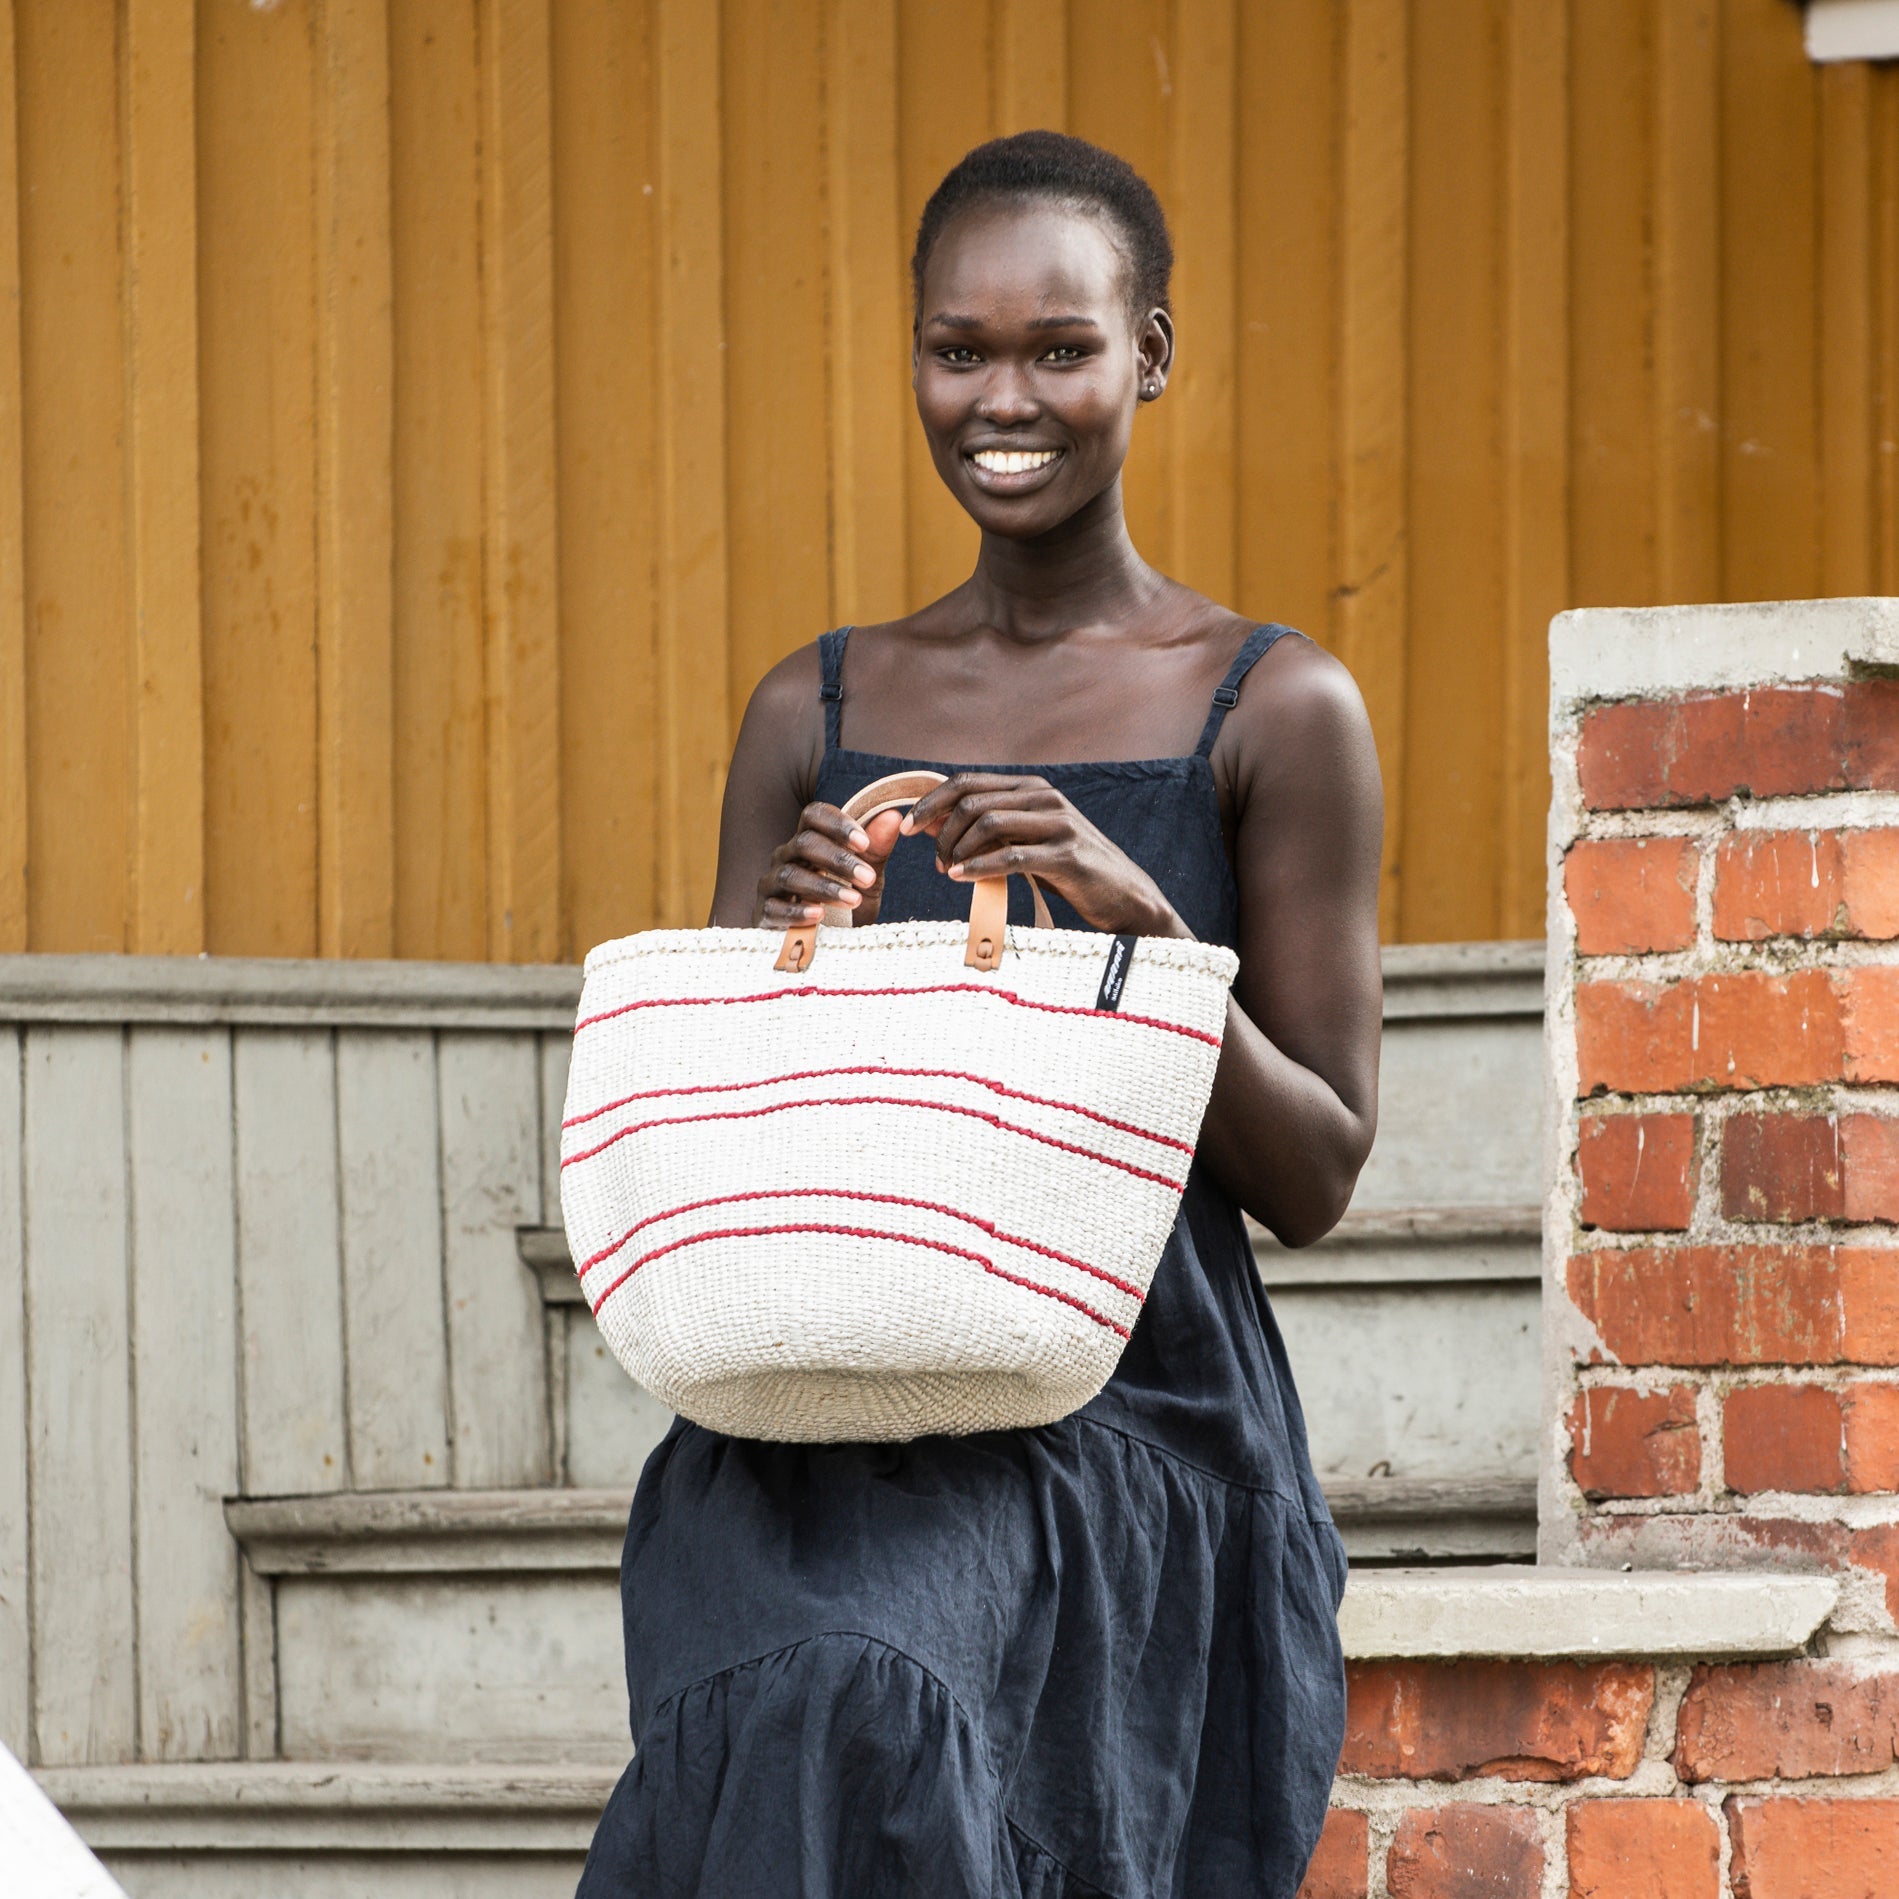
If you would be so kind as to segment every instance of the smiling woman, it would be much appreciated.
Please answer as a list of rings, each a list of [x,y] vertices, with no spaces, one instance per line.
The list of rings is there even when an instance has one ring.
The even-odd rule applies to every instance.
[[[980,146],[947,176],[924,212],[915,255],[914,383],[919,418],[939,475],[982,532],[975,572],[944,598],[890,624],[829,632],[767,676],[746,711],[722,813],[714,924],[788,931],[842,907],[859,923],[965,917],[972,879],[1029,872],[1066,929],[1224,943],[1240,953],[1214,1089],[1175,1227],[1113,1378],[1082,1410],[1043,1428],[879,1446],[753,1444],[678,1424],[649,1461],[632,1511],[622,1579],[635,1757],[601,1822],[581,1894],[778,1899],[905,1892],[935,1899],[1136,1899],[1226,1893],[1292,1899],[1318,1836],[1343,1728],[1343,1679],[1334,1612],[1344,1573],[1274,1319],[1251,1263],[1242,1207],[1293,1246],[1321,1237],[1342,1213],[1373,1140],[1378,1065],[1380,784],[1364,706],[1343,666],[1282,626],[1255,624],[1148,567],[1128,537],[1120,478],[1139,407],[1163,397],[1174,356],[1166,224],[1150,189],[1111,153],[1046,131]],[[869,782],[923,766],[946,774],[909,812],[854,821],[842,807]]]

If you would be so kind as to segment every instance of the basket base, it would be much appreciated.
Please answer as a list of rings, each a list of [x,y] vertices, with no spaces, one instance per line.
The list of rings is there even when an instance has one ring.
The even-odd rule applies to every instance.
[[[702,1383],[688,1390],[662,1394],[681,1415],[704,1427],[730,1436],[776,1442],[893,1442],[933,1435],[966,1435],[984,1431],[1030,1428],[1066,1417],[1095,1395],[1099,1381],[1073,1389],[1010,1372],[890,1373],[840,1368],[759,1373]]]

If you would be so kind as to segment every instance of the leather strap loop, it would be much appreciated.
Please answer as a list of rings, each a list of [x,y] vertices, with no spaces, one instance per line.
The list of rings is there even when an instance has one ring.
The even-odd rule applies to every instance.
[[[972,886],[970,922],[964,965],[987,972],[999,968],[1004,951],[1007,910],[1007,878],[979,878]],[[890,774],[862,788],[842,808],[845,815],[860,825],[889,810],[910,807],[930,790],[947,781],[945,775],[926,769]],[[800,973],[808,970],[816,955],[819,925],[802,923],[787,930],[774,969]],[[1034,877],[1019,872],[1030,884],[1037,928],[1053,928],[1048,906]],[[827,906],[822,921],[828,927],[850,927],[854,913],[845,906]]]

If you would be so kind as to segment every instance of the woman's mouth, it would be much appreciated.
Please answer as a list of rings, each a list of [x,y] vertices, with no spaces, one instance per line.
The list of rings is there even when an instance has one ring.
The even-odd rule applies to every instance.
[[[981,487],[994,492],[1013,492],[1037,486],[1061,458],[1063,451],[1055,449],[1012,450],[981,449],[968,453],[967,459]]]

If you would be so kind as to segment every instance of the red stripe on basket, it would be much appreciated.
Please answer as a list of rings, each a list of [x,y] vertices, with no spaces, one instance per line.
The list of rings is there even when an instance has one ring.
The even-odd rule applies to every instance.
[[[927,1211],[970,1225],[1005,1243],[1083,1272],[1115,1288],[1142,1304],[1146,1296],[1137,1286],[1101,1268],[1021,1236],[1010,1234],[984,1218],[933,1202],[911,1197],[854,1189],[806,1187],[744,1192],[704,1198],[645,1217],[576,1268],[576,1277],[583,1282],[588,1272],[616,1254],[640,1232],[652,1226],[712,1206],[751,1203],[766,1200],[819,1198],[898,1206]]]
[[[562,1130],[576,1127],[640,1100],[748,1091],[764,1087],[845,1075],[882,1075],[905,1078],[939,1078],[969,1082],[1006,1097],[1079,1115],[1099,1124],[1192,1155],[1193,1144],[1151,1131],[1076,1103],[1032,1094],[967,1071],[896,1067],[866,1064],[792,1072],[745,1081],[651,1089],[632,1093],[563,1121]]]
[[[679,1238],[634,1260],[590,1307],[596,1317],[613,1294],[643,1266],[668,1254],[696,1244],[723,1239],[762,1237],[793,1234],[819,1234],[888,1241],[924,1248],[976,1263],[991,1275],[1064,1304],[1127,1340],[1130,1330],[1071,1295],[1005,1271],[979,1253],[944,1242],[896,1232],[826,1223],[784,1223],[760,1226],[712,1230]]]
[[[1219,1048],[1221,1037],[1177,1023],[1122,1011],[1110,1011],[1074,1005],[1059,1005],[1026,998],[1007,990],[970,982],[909,987],[848,988],[796,987],[742,996],[652,998],[628,1003],[581,1019],[576,1025],[576,1035],[590,1026],[641,1009],[681,1006],[724,1006],[814,996],[835,998],[970,993],[1003,1001],[1015,1006],[1044,1012],[1098,1018],[1105,1022],[1146,1027],[1181,1035]]]
[[[727,1110],[686,1116],[661,1118],[627,1125],[594,1146],[561,1159],[562,1170],[596,1156],[628,1136],[657,1127],[685,1125],[716,1121],[759,1118],[794,1109],[870,1105],[915,1108],[972,1118],[1062,1151],[1068,1152],[1180,1192],[1185,1183],[1030,1128],[1007,1122],[985,1111],[953,1104],[907,1098],[870,1096],[864,1097],[817,1097],[777,1103],[750,1110]]]

